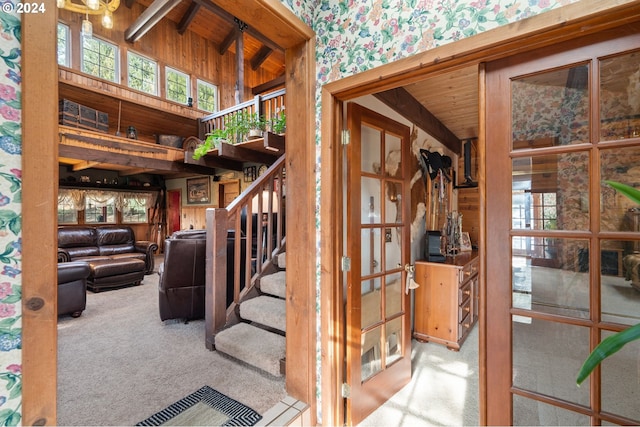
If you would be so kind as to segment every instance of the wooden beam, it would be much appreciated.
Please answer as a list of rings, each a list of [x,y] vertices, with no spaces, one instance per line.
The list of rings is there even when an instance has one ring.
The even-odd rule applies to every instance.
[[[82,161],[81,163],[75,164],[71,167],[72,171],[76,172],[88,169],[96,166],[100,164],[100,162],[96,162]]]
[[[128,42],[132,43],[138,40],[152,28],[167,14],[182,1],[180,0],[154,0],[154,2],[146,9],[140,15],[124,32],[125,40]]]
[[[250,63],[252,70],[257,70],[260,66],[268,57],[274,51],[267,46],[262,46],[258,52],[251,58]]]
[[[242,163],[234,160],[221,158],[217,156],[206,155],[197,160],[193,159],[193,152],[189,151],[185,151],[184,163],[190,165],[194,165],[203,166],[211,168],[219,168],[239,171],[243,170]]]
[[[241,104],[244,100],[244,38],[243,33],[241,30],[236,33],[236,75],[235,98],[236,104]]]
[[[268,91],[285,86],[285,75],[283,74],[274,79],[263,84],[256,86],[252,88],[252,95],[256,95],[261,94]]]
[[[131,9],[131,8],[135,2],[135,0],[125,0],[124,3],[127,8]]]
[[[200,4],[208,10],[221,17],[229,22],[233,23],[235,18],[236,17],[219,6],[209,1],[203,0],[193,0]],[[284,49],[263,35],[252,27],[248,27],[245,31],[251,36],[257,40],[264,45],[269,46],[271,49],[283,52]],[[250,9],[251,9],[255,6],[251,6]]]
[[[277,160],[278,156],[259,152],[243,147],[221,142],[218,147],[218,156],[226,158],[240,161],[262,163],[272,164]]]
[[[111,164],[151,170],[155,170],[159,173],[167,173],[192,172],[210,174],[213,172],[209,169],[215,167],[233,170],[242,170],[242,166],[239,162],[223,159],[216,161],[206,163],[190,163],[160,159],[144,158],[121,153],[117,153],[83,147],[59,145],[59,156]],[[208,169],[196,168],[192,166],[206,166]]]
[[[449,129],[411,95],[403,88],[397,88],[374,94],[375,97],[401,115],[432,136],[457,155],[461,154],[461,141]]]
[[[184,34],[190,24],[195,17],[201,6],[199,3],[192,2],[180,21],[177,25],[177,30],[180,35]]]
[[[129,168],[131,169],[121,170],[123,171],[118,171],[118,176],[124,177],[129,176],[146,173],[149,172],[149,169],[143,168]]]
[[[240,30],[238,28],[234,26],[232,30],[226,35],[222,43],[221,43],[219,47],[219,51],[220,55],[223,55],[227,52],[230,47],[236,40],[238,31]]]

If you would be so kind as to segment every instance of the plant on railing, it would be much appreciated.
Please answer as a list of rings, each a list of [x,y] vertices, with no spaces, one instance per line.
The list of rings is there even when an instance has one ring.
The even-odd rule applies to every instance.
[[[277,134],[281,134],[285,132],[286,128],[286,116],[284,111],[280,111],[270,122],[271,131]]]
[[[576,382],[579,386],[603,360],[618,351],[628,343],[635,340],[640,339],[640,323],[623,330],[604,339],[590,354],[583,364],[578,374]],[[630,186],[621,183],[610,181],[604,181],[609,185],[635,203],[640,204],[640,191]]]
[[[194,150],[193,158],[197,160],[212,150],[217,148],[221,142],[233,144],[242,142],[250,138],[261,137],[264,131],[269,130],[277,134],[283,134],[286,128],[286,116],[284,111],[281,111],[270,120],[257,113],[250,113],[246,110],[241,110],[230,114],[224,117],[224,127],[215,129],[210,133],[208,133],[203,143]]]

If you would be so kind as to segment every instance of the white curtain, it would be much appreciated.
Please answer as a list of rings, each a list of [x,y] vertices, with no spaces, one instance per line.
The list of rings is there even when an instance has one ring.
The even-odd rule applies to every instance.
[[[139,204],[144,204],[148,208],[152,207],[156,201],[157,195],[155,192],[123,192],[117,191],[95,190],[69,189],[60,188],[58,195],[58,204],[67,203],[74,207],[77,211],[84,210],[86,201],[91,201],[99,205],[104,205],[108,203],[112,200],[117,210],[123,211],[127,199],[133,199]]]

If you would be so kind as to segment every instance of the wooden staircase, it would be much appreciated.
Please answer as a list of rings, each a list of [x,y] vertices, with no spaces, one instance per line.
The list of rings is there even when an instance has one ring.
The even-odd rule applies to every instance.
[[[205,322],[206,346],[276,377],[284,376],[286,316],[285,223],[284,172],[285,158],[284,154],[259,178],[226,208],[207,209],[207,242],[205,310]],[[227,307],[227,256],[233,256],[233,284],[233,302]],[[229,241],[233,241],[233,248],[228,247]]]
[[[216,334],[215,345],[217,351],[256,368],[276,377],[284,376],[286,313],[285,294],[286,288],[285,261],[285,253],[280,253],[277,258],[277,266],[282,269],[274,273],[263,276],[259,281],[259,295],[245,300],[238,305],[240,322]]]

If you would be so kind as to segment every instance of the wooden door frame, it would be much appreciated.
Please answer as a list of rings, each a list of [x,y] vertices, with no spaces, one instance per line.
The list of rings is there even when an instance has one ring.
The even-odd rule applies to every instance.
[[[632,1],[612,1],[590,2],[580,1],[540,15],[504,26],[400,60],[324,85],[321,94],[321,173],[320,216],[321,220],[320,241],[321,254],[320,279],[321,307],[321,330],[327,332],[321,336],[321,370],[322,424],[327,425],[341,425],[345,419],[340,390],[344,376],[343,362],[344,358],[344,313],[342,307],[342,281],[339,267],[342,248],[342,219],[336,206],[341,206],[341,157],[340,130],[344,127],[341,103],[355,98],[406,85],[444,72],[501,58],[547,46],[635,21],[640,17],[640,3]],[[498,411],[502,401],[487,402],[486,335],[487,298],[486,293],[486,224],[485,205],[486,185],[484,176],[487,139],[484,123],[487,113],[484,109],[484,94],[479,94],[479,172],[481,257],[480,262],[479,360],[480,378],[480,423],[486,426],[488,406]],[[484,72],[480,66],[479,78],[484,78]],[[485,86],[481,80],[480,89]]]
[[[56,30],[58,14],[54,2],[46,1],[47,13],[22,15],[22,149],[23,228],[22,235],[22,371],[23,375],[22,425],[55,425],[57,416],[57,291],[56,287],[57,255],[58,127],[57,123],[58,81],[56,54]],[[285,50],[287,101],[287,141],[294,141],[287,144],[287,196],[297,211],[287,221],[287,244],[297,249],[287,253],[288,274],[287,305],[287,321],[288,336],[286,353],[287,365],[297,367],[286,374],[286,388],[289,395],[311,405],[311,422],[315,423],[316,298],[315,257],[316,250],[315,233],[298,231],[315,229],[315,174],[315,134],[314,118],[315,106],[315,33],[283,4],[272,0],[211,0],[217,5],[248,24]]]
[[[167,211],[166,218],[166,236],[171,235],[172,233],[181,229],[182,219],[182,190],[178,188],[176,189],[171,189],[166,191],[166,207]],[[171,194],[178,194],[180,203],[179,201],[178,208],[181,210],[178,214],[178,220],[180,225],[177,230],[170,229],[169,224],[170,220],[169,219],[170,213],[169,206],[171,199]]]

